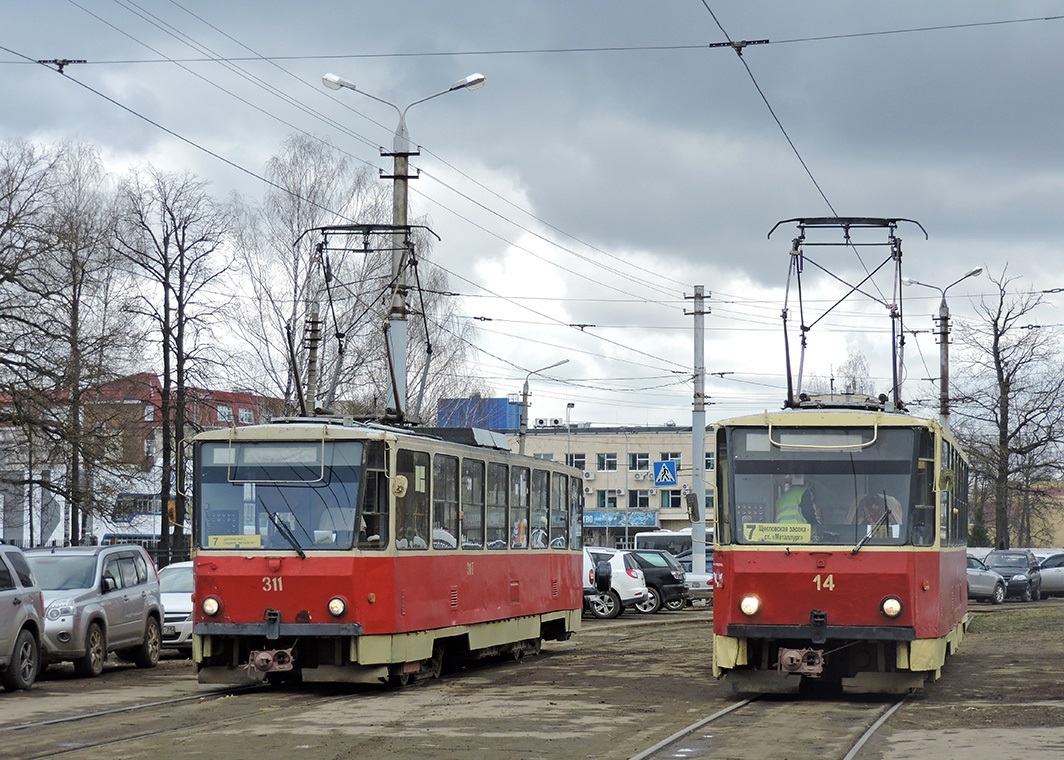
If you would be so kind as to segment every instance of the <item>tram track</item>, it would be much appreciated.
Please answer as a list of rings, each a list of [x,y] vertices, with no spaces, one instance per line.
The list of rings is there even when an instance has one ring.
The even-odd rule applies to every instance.
[[[777,758],[838,758],[842,760],[855,760],[862,749],[905,702],[909,698],[894,699],[884,707],[882,698],[868,697],[843,700],[799,699],[758,694],[736,702],[692,723],[640,752],[630,756],[628,760],[656,760],[680,757],[690,760],[701,757],[742,757],[746,760]]]

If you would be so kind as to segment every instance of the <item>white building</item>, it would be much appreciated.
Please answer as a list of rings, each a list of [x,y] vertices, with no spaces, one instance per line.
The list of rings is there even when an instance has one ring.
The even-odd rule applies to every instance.
[[[585,543],[604,546],[632,547],[636,533],[660,528],[674,530],[692,527],[687,496],[693,491],[692,428],[672,426],[652,427],[614,427],[566,426],[564,420],[537,420],[537,426],[529,428],[525,440],[525,453],[536,457],[567,462],[583,472],[585,501],[584,518]],[[715,458],[712,449],[712,428],[706,433],[706,452],[702,452],[706,499],[705,515],[711,515],[714,501]],[[519,434],[507,432],[513,451],[520,450]],[[674,469],[663,462],[675,462],[675,480],[669,477]]]

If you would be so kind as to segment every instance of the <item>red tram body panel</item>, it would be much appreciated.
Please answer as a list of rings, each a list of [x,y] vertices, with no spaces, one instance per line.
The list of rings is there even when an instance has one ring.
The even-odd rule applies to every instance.
[[[200,682],[241,684],[269,680],[406,683],[412,678],[438,676],[445,659],[537,653],[543,639],[565,640],[579,627],[582,608],[582,478],[578,471],[560,464],[511,454],[503,438],[486,434],[461,437],[457,431],[434,434],[335,420],[287,420],[278,423],[203,433],[195,441],[194,475],[195,577],[193,654]]]
[[[903,413],[864,409],[794,409],[720,422],[716,429],[718,493],[714,553],[714,672],[740,691],[785,691],[826,685],[855,691],[896,692],[914,689],[938,675],[949,654],[962,642],[968,618],[966,586],[967,464],[948,431],[936,421],[918,419]]]

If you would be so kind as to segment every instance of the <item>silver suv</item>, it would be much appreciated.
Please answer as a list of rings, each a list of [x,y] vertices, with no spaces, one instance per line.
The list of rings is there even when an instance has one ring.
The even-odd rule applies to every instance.
[[[44,605],[42,592],[35,582],[29,565],[21,550],[13,545],[0,544],[0,681],[6,690],[29,689],[35,680],[40,668],[40,652],[41,628],[44,617]]]
[[[45,615],[42,660],[44,664],[72,660],[77,676],[92,677],[100,675],[109,652],[116,652],[121,659],[130,661],[143,668],[153,667],[158,663],[161,645],[162,609],[157,571],[145,549],[138,545],[112,545],[27,550],[26,557],[44,593]]]

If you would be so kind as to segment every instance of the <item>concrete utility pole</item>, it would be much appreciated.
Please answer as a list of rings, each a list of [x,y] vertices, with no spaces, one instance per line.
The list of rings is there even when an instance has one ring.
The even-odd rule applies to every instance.
[[[698,573],[706,573],[706,530],[705,497],[706,493],[705,478],[705,439],[706,417],[704,338],[704,317],[707,312],[704,307],[704,286],[696,284],[694,299],[694,389],[692,421],[692,489],[691,495],[694,502],[692,513],[692,571]]]
[[[406,113],[413,106],[439,96],[462,89],[475,90],[483,86],[486,78],[480,74],[473,74],[455,83],[446,89],[415,101],[402,108],[392,103],[360,90],[351,82],[330,72],[323,77],[323,84],[331,90],[350,89],[395,109],[400,118],[394,136],[392,153],[381,149],[381,156],[393,158],[393,174],[381,177],[393,180],[392,296],[387,325],[387,341],[394,368],[389,379],[390,397],[394,403],[397,417],[403,420],[407,405],[407,387],[406,368],[408,340],[406,295],[407,291],[406,278],[407,254],[410,247],[408,219],[409,156],[419,155],[419,151],[412,149],[405,120]]]
[[[532,374],[538,374],[545,371],[562,365],[568,362],[568,359],[564,359],[555,363],[539,369],[528,372],[523,385],[521,410],[519,428],[519,453],[524,456],[525,450],[525,443],[527,435],[528,423],[529,393],[529,379]]]

